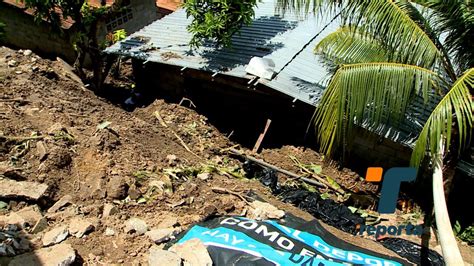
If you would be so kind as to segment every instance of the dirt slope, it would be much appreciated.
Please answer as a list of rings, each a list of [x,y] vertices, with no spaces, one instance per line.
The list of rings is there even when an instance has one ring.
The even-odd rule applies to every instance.
[[[148,249],[154,245],[147,236],[134,232],[127,232],[126,224],[130,218],[137,217],[146,222],[149,228],[156,227],[165,222],[181,230],[212,215],[240,215],[246,210],[246,203],[236,195],[217,193],[216,187],[242,194],[251,189],[277,207],[309,220],[310,215],[279,201],[257,181],[235,178],[241,171],[239,162],[222,154],[221,150],[234,145],[207,122],[206,118],[187,108],[158,101],[147,107],[130,113],[96,96],[73,79],[60,63],[42,59],[28,52],[16,51],[3,47],[0,52],[0,122],[0,173],[7,178],[19,181],[30,181],[49,185],[46,193],[39,201],[17,197],[1,200],[8,204],[0,209],[0,226],[7,226],[5,219],[20,211],[37,205],[36,214],[28,217],[31,221],[19,234],[28,240],[22,247],[15,250],[17,254],[41,248],[44,243],[45,234],[52,229],[77,223],[77,219],[90,223],[91,227],[82,237],[68,236],[63,242],[71,245],[77,252],[77,264],[88,263],[110,263],[146,264]],[[318,155],[310,150],[304,151],[291,147],[285,147],[285,155],[278,155],[278,150],[266,150],[261,154],[266,160],[292,170],[286,154],[291,152],[303,162],[320,162]],[[395,255],[375,242],[346,234],[331,227],[330,231],[346,240],[382,253]],[[358,176],[348,171],[337,174],[334,169],[329,171],[338,179],[358,180]],[[62,199],[65,206],[52,205]],[[10,260],[12,256],[1,259],[0,263]],[[212,174],[196,175],[206,171]],[[369,184],[367,190],[375,190]]]

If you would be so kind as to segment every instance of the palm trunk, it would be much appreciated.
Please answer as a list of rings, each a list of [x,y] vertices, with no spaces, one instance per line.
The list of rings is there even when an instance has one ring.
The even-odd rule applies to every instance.
[[[458,247],[457,242],[453,233],[446,204],[443,181],[443,153],[441,152],[433,158],[434,167],[433,178],[433,195],[436,223],[443,255],[446,265],[451,266],[455,266],[464,265],[464,263]]]

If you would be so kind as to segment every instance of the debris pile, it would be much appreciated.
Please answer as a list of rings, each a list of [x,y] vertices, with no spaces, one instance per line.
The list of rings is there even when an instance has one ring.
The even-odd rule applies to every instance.
[[[219,216],[242,216],[259,220],[287,218],[286,212],[293,207],[268,194],[268,186],[288,202],[300,207],[330,224],[338,224],[330,210],[334,206],[309,191],[299,193],[290,182],[279,184],[274,172],[268,171],[261,179],[265,186],[254,180],[245,179],[245,172],[240,162],[225,152],[234,145],[202,116],[188,108],[158,100],[146,107],[128,112],[98,97],[79,82],[65,62],[45,60],[28,51],[15,51],[1,46],[0,51],[0,197],[0,265],[69,265],[73,263],[95,264],[123,264],[180,265],[184,262],[210,263],[202,243],[194,243],[165,250],[164,246],[176,241],[179,235],[197,223]],[[394,255],[373,241],[353,236],[353,240],[385,254]],[[256,201],[248,196],[250,191],[270,197]],[[342,228],[353,230],[354,218],[348,217],[349,222],[341,223]],[[129,64],[122,70],[132,72]]]

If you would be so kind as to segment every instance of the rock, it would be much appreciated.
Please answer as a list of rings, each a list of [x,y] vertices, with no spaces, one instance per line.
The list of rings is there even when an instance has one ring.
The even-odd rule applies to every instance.
[[[152,246],[149,250],[148,261],[149,265],[152,266],[160,266],[164,265],[169,266],[180,266],[181,264],[181,259],[176,253],[170,252],[172,251],[163,250],[156,246]]]
[[[169,165],[173,165],[175,164],[177,160],[177,156],[172,154],[168,155],[166,157],[167,160]]]
[[[110,216],[118,213],[118,209],[113,204],[107,203],[105,205],[104,203],[102,218],[108,217]]]
[[[107,184],[107,196],[112,199],[122,199],[126,197],[127,195],[128,186],[123,178],[114,176],[116,177],[111,178]]]
[[[127,233],[133,232],[137,233],[138,235],[142,235],[144,234],[148,231],[148,227],[146,223],[142,220],[137,218],[131,218],[126,222],[124,230],[126,234]]]
[[[74,237],[80,238],[86,234],[94,229],[94,227],[92,223],[85,219],[84,219],[76,217],[72,219],[71,220],[69,226],[69,232],[70,234],[76,236]]]
[[[206,180],[210,177],[210,173],[201,173],[197,175],[197,179],[198,178],[204,181],[205,180]]]
[[[69,233],[67,226],[63,225],[55,228],[45,233],[42,239],[43,245],[44,246],[48,246],[59,243],[66,239],[68,237]]]
[[[71,265],[75,261],[76,257],[76,253],[72,246],[68,244],[60,244],[52,247],[43,248],[30,253],[28,253],[14,257],[12,261],[9,264],[9,266],[37,265],[47,265],[64,266]]]
[[[14,67],[18,66],[18,62],[12,59],[13,60],[9,60],[8,62],[8,66],[10,67]]]
[[[11,198],[22,197],[34,200],[38,200],[40,198],[44,195],[48,188],[47,184],[36,183],[38,182],[20,181],[16,181],[8,179],[0,179],[0,198]]]
[[[165,228],[163,229],[153,229],[145,233],[145,235],[149,237],[154,243],[158,244],[174,239],[174,235],[178,233],[179,233],[179,229],[175,228]]]
[[[55,135],[60,132],[62,131],[67,132],[67,130],[61,123],[57,122],[52,125],[52,126],[47,129],[49,135]]]
[[[148,185],[149,188],[154,187],[155,187],[157,192],[161,194],[171,195],[173,192],[173,187],[172,182],[169,176],[165,175],[162,176],[158,179],[160,180],[151,180]]]
[[[111,236],[115,235],[115,231],[111,228],[107,227],[104,234],[107,236]]]
[[[33,206],[29,206],[22,209],[15,213],[18,215],[23,219],[23,223],[22,225],[30,226],[34,226],[39,220],[43,218],[42,214],[39,210],[38,206],[34,205]]]
[[[185,261],[184,265],[190,265],[188,266],[194,265],[211,266],[213,265],[212,260],[205,246],[199,239],[195,238],[187,241],[185,243],[178,245],[176,244],[169,249],[174,252],[181,258]]]
[[[137,187],[133,185],[129,188],[128,193],[128,194],[131,200],[136,200],[141,197],[142,194],[138,188],[135,188]]]
[[[285,216],[285,212],[268,203],[259,201],[258,202],[257,200],[250,203],[251,208],[247,215],[248,218],[258,220],[275,219],[279,219]]]
[[[47,158],[46,157],[48,154],[46,146],[43,141],[39,141],[36,143],[36,147],[38,155],[40,161],[42,161]]]
[[[11,214],[7,216],[0,216],[0,223],[9,224],[13,224],[18,226],[22,228],[33,226],[43,217],[38,208],[36,205],[32,205],[34,206],[29,206],[22,209],[16,212],[9,213]]]
[[[25,50],[24,52],[23,50],[23,55],[26,56],[30,56],[32,53],[32,51],[30,50]]]
[[[46,218],[42,217],[42,218],[37,221],[37,222],[33,227],[31,231],[32,234],[35,234],[40,232],[44,230],[48,227],[48,224]]]
[[[169,228],[175,226],[177,223],[178,225],[178,219],[175,215],[170,213],[170,215],[166,215],[157,226],[157,228]]]
[[[67,205],[72,204],[72,196],[68,195],[66,195],[64,196],[56,202],[53,206],[49,208],[47,212],[50,213],[54,213],[58,211],[62,208],[66,206]]]

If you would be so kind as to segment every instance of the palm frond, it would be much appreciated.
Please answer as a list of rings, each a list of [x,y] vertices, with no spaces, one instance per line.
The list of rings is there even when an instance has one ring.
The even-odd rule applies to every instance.
[[[456,65],[458,71],[474,67],[474,44],[472,40],[474,40],[474,1],[447,0],[443,1],[425,0],[418,0],[417,3],[427,7],[432,11],[428,19],[429,19],[431,25],[438,36],[445,36],[443,43],[450,55],[454,57],[453,61]]]
[[[356,29],[347,26],[340,28],[336,31],[330,34],[321,40],[314,49],[315,53],[322,55],[326,59],[337,65],[340,64],[368,63],[369,62],[390,62],[388,53],[379,41],[367,34],[362,34]]]
[[[419,166],[424,157],[427,153],[434,154],[439,153],[442,145],[444,145],[447,152],[451,142],[452,127],[454,118],[457,125],[459,147],[465,147],[466,142],[470,141],[473,123],[473,113],[474,109],[472,97],[470,91],[474,86],[474,67],[467,71],[456,81],[448,92],[438,104],[431,114],[423,128],[415,144],[411,159],[411,165],[415,166]]]
[[[442,54],[431,38],[408,14],[410,11],[407,7],[406,1],[374,0],[372,1],[346,1],[343,16],[345,25],[353,25],[361,28],[366,32],[378,39],[389,47],[393,47],[392,53],[396,54],[399,58],[395,61],[401,62],[405,64],[416,65],[424,68],[433,69],[438,66],[442,61]]]
[[[440,82],[437,74],[429,70],[415,66],[395,63],[363,63],[359,64],[342,65],[333,76],[315,112],[314,123],[318,141],[322,152],[328,155],[332,154],[343,141],[346,136],[351,136],[352,129],[354,124],[359,125],[366,120],[372,126],[378,126],[384,124],[394,124],[402,119],[409,101],[414,94],[422,92],[427,97],[429,91],[436,89]]]

